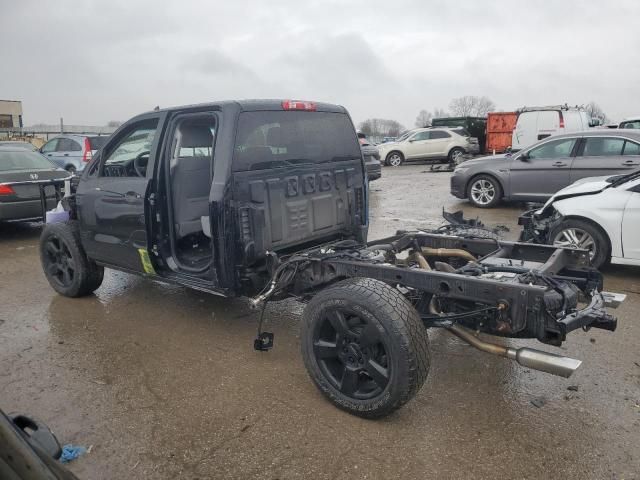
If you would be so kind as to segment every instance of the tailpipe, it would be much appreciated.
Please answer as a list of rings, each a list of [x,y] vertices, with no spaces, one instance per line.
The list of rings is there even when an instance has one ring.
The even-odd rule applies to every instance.
[[[525,347],[516,349],[495,344],[483,341],[468,330],[455,324],[447,327],[449,331],[469,344],[482,351],[514,360],[521,365],[525,367],[559,376],[566,378],[570,377],[577,368],[581,365],[582,361],[537,350]]]

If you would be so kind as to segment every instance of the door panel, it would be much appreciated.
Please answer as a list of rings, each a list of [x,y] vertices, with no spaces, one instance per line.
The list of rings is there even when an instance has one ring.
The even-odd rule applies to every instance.
[[[146,119],[133,124],[107,143],[102,152],[99,165],[90,172],[79,184],[76,195],[79,219],[82,223],[82,243],[89,256],[98,261],[135,271],[144,272],[139,249],[148,249],[147,233],[148,205],[147,199],[153,162],[159,141],[157,133],[158,116],[151,115]],[[134,158],[149,158],[145,176],[140,176],[133,167]]]
[[[571,170],[571,182],[587,177],[611,175],[626,173],[640,167],[640,155],[623,155],[623,149],[632,153],[637,153],[632,147],[638,145],[630,142],[626,143],[630,146],[625,146],[625,140],[620,138],[610,137],[587,137],[583,140],[583,144],[580,148],[577,156],[573,159]]]
[[[429,136],[430,132],[426,131],[424,132],[418,132],[405,142],[404,150],[406,159],[411,159],[424,158],[430,156],[429,147]]]
[[[577,138],[565,138],[561,139],[548,141],[525,152],[530,157],[524,160],[522,155],[518,155],[513,159],[510,172],[509,193],[510,198],[518,200],[544,200],[566,186],[570,183],[570,171],[572,160],[571,156],[577,141]]]
[[[622,224],[622,242],[624,258],[635,259],[640,260],[640,193],[634,192],[630,197],[625,207]]]

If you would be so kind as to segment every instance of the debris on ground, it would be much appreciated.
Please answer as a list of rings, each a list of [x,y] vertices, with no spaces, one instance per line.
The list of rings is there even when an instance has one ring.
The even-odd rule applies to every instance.
[[[576,385],[572,385],[567,387],[567,390],[572,391],[578,391],[579,389],[580,388]]]
[[[60,458],[60,463],[68,463],[87,453],[87,449],[82,446],[75,446],[71,444],[68,444],[63,446],[62,450],[62,454]]]
[[[531,404],[537,408],[541,408],[542,407],[546,404],[546,400],[545,399],[540,397],[541,398],[535,398],[530,401]]]

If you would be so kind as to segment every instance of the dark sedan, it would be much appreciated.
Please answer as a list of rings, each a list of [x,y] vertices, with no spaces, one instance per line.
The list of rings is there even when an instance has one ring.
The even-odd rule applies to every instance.
[[[56,205],[56,187],[53,183],[59,184],[65,179],[70,177],[68,173],[56,167],[40,154],[20,148],[4,146],[0,148],[0,221],[7,220],[22,220],[41,219],[43,214],[43,206],[40,193],[41,185],[44,190],[46,201],[46,209],[53,209]]]
[[[544,202],[559,190],[582,178],[629,173],[640,168],[640,133],[636,130],[616,130],[595,129],[583,132],[576,132],[549,137],[513,155],[499,155],[470,160],[462,163],[455,169],[451,179],[451,193],[458,198],[468,198],[476,207],[487,208],[495,207],[501,200]]]

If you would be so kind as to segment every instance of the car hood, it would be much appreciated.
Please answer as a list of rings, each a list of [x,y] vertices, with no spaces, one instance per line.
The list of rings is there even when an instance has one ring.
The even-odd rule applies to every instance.
[[[583,178],[560,190],[551,197],[539,211],[542,212],[556,201],[577,196],[597,194],[612,185],[608,180],[612,177],[609,174],[608,176],[592,177]]]
[[[502,163],[511,160],[512,156],[510,155],[500,154],[502,155],[495,155],[472,159],[464,161],[458,165],[464,168],[467,168],[477,166],[485,166],[492,163]]]

